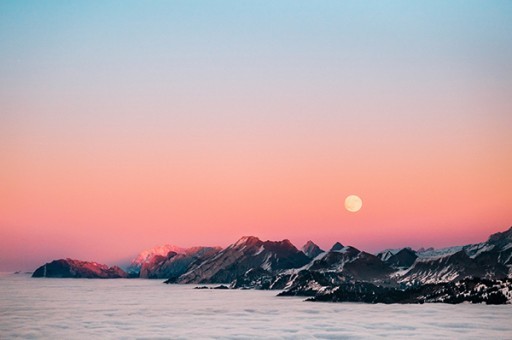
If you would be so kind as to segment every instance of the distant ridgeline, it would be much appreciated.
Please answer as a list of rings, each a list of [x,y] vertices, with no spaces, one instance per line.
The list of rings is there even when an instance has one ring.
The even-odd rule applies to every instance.
[[[170,245],[161,246],[141,252],[132,262],[126,272],[118,267],[110,267],[96,263],[65,259],[53,261],[40,267],[34,272],[33,277],[116,278],[136,277],[160,279],[166,279],[165,283],[227,283],[232,288],[272,289],[281,290],[280,296],[306,296],[311,301],[347,301],[373,303],[416,303],[433,302],[456,303],[464,302],[496,304],[512,303],[512,227],[506,231],[491,235],[486,242],[441,249],[413,250],[409,248],[383,251],[375,255],[336,242],[329,251],[325,251],[309,240],[299,251],[290,241],[263,241],[253,236],[243,237],[235,243],[224,249],[217,247],[205,247],[183,248]]]

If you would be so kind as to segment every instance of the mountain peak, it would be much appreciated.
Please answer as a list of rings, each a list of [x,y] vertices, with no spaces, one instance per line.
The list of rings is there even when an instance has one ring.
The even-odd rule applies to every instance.
[[[300,251],[287,239],[285,239],[281,241],[272,241],[268,240],[264,242],[263,243],[263,247],[268,250],[281,253],[284,252],[290,252],[295,253]]]
[[[309,240],[304,244],[303,248],[306,247],[317,246],[313,241]]]
[[[257,237],[253,236],[243,236],[234,244],[235,246],[248,245],[252,245],[263,242]]]
[[[131,273],[138,273],[143,264],[150,262],[156,256],[160,256],[165,257],[171,252],[178,254],[184,254],[186,251],[186,249],[181,247],[169,244],[164,244],[147,249],[139,253],[131,262],[127,270]]]
[[[310,258],[314,258],[320,254],[324,252],[320,247],[310,240],[306,242],[306,244],[300,249]]]
[[[331,247],[330,251],[338,251],[343,249],[345,247],[339,242],[337,242]]]
[[[385,262],[389,264],[395,268],[409,268],[415,262],[418,257],[417,253],[409,247],[401,249],[397,252],[386,258],[380,258]]]
[[[235,243],[229,246],[197,266],[192,268],[187,272],[181,276],[177,282],[182,283],[222,283],[231,282],[234,280],[249,280],[252,275],[273,275],[280,271],[293,268],[299,268],[307,264],[310,260],[305,254],[300,251],[287,239],[280,241],[262,241],[258,238],[253,236],[244,236]]]

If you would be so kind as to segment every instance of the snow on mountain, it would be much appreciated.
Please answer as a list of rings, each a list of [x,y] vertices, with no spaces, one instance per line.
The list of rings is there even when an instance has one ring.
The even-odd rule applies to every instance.
[[[512,277],[512,227],[505,231],[493,234],[484,242],[462,246],[458,246],[439,249],[435,249],[418,253],[419,257],[417,261],[403,277],[399,281],[416,280],[423,283],[430,282],[444,282],[469,277],[495,278]]]
[[[448,282],[473,277],[477,277],[491,279],[499,279],[506,278],[508,274],[508,268],[502,264],[498,263],[493,260],[478,260],[470,257],[463,249],[458,252],[444,257],[418,259],[409,269],[398,278],[398,282],[409,284],[421,283],[422,284]]]
[[[364,282],[381,285],[388,287],[409,286],[414,286],[426,284],[440,284],[473,278],[496,280],[504,279],[511,276],[512,245],[511,228],[507,232],[492,234],[488,241],[476,245],[460,246],[438,249],[429,249],[416,252],[410,248],[390,249],[379,253],[375,256],[358,250],[352,247],[335,247],[336,250],[321,254],[303,267],[281,273],[275,278],[270,287],[295,292],[319,292],[318,287],[328,283],[331,287],[338,284]]]
[[[394,268],[399,269],[409,268],[415,261],[418,257],[418,253],[408,247],[404,248],[394,249],[388,249],[378,253],[376,256],[386,263],[390,265]]]
[[[337,242],[331,247],[330,251],[338,251],[344,248],[344,246],[339,242]]]
[[[411,267],[414,263],[418,257],[416,252],[409,248],[404,248],[399,251],[388,258],[385,262],[395,269],[403,269]]]
[[[165,245],[142,251],[132,262],[130,276],[138,276],[146,278],[167,278],[169,283],[232,283],[232,287],[243,287],[279,289],[288,288],[294,285],[304,287],[326,280],[330,282],[366,282],[388,286],[414,286],[418,284],[450,282],[473,277],[495,280],[512,276],[512,228],[505,231],[493,234],[484,242],[462,246],[414,251],[409,248],[391,249],[381,252],[376,256],[349,246],[345,247],[338,242],[334,244],[330,251],[324,252],[311,241],[307,242],[300,252],[289,240],[277,241],[263,241],[253,236],[246,236],[222,250],[215,247],[204,247],[184,248],[171,245]],[[38,268],[36,276],[59,275],[69,277],[122,277],[127,274],[118,270],[68,259],[55,261],[51,265],[47,264]],[[301,282],[314,279],[315,283]]]
[[[368,282],[343,282],[334,284],[330,282],[310,275],[309,279],[302,280],[303,284],[294,286],[282,292],[278,296],[306,296],[311,297],[306,301],[352,302],[377,303],[410,303],[414,304],[433,303],[443,303],[456,304],[463,303],[510,304],[512,300],[512,279],[496,280],[489,280],[477,278],[468,278],[454,282],[445,282],[436,284],[422,285],[402,289],[395,287],[385,287]]]
[[[439,249],[430,248],[422,252],[417,252],[417,254],[420,259],[435,259],[443,257],[452,255],[462,250],[464,246],[454,246],[452,247],[441,248]]]
[[[512,227],[507,230],[503,232],[499,232],[491,235],[487,241],[481,243],[470,245],[465,246],[464,249],[472,258],[476,258],[483,253],[487,252],[491,252],[500,253],[500,263],[506,264],[510,264],[510,256],[512,253]]]
[[[479,243],[462,246],[455,246],[437,249],[429,248],[426,250],[418,250],[417,254],[420,259],[434,259],[452,255],[462,250],[463,250],[472,258],[476,258],[482,253],[494,251],[499,252],[512,252],[512,226],[509,229],[503,232],[499,232],[491,235],[487,241]],[[506,263],[507,261],[502,262]]]
[[[289,268],[298,268],[311,261],[305,254],[297,249],[289,240],[277,241],[262,241],[256,237],[250,236],[246,236],[229,246],[212,257],[192,268],[178,279],[177,282],[182,283],[229,283],[236,279],[243,280],[247,279],[244,275],[254,275],[254,269],[262,275],[267,276]]]
[[[336,251],[328,252],[320,258],[314,260],[304,268],[311,271],[326,272],[334,272],[350,280],[375,281],[385,280],[394,271],[388,265],[383,262],[376,256],[353,247],[348,246]]]
[[[403,248],[398,248],[400,249],[387,249],[380,252],[376,254],[375,255],[383,261],[385,261]]]

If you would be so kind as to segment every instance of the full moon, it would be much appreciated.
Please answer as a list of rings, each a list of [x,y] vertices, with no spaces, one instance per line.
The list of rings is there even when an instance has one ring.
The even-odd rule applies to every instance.
[[[345,209],[350,212],[356,212],[360,210],[362,206],[362,202],[361,198],[355,195],[349,195],[345,200]]]

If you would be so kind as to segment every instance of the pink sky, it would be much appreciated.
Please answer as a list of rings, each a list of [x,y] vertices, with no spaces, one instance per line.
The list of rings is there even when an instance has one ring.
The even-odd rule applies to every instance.
[[[489,8],[468,9],[444,5],[378,9],[349,2],[303,9],[290,2],[286,8],[273,8],[289,15],[273,16],[264,6],[223,8],[215,11],[198,11],[183,4],[160,4],[161,8],[97,8],[90,4],[50,9],[0,3],[0,77],[0,270],[33,270],[36,266],[56,258],[68,257],[114,264],[152,246],[167,243],[183,246],[204,245],[226,246],[245,234],[273,240],[288,238],[298,247],[310,239],[327,249],[336,241],[370,251],[406,246],[440,247],[484,241],[490,234],[512,226],[512,66],[512,45],[510,7],[499,11]],[[364,203],[359,213],[347,213],[342,204],[349,194],[359,195]]]

